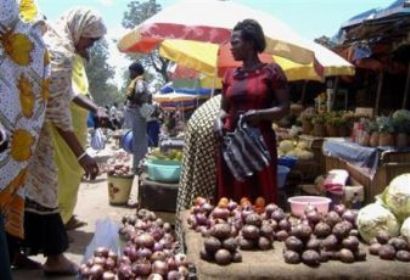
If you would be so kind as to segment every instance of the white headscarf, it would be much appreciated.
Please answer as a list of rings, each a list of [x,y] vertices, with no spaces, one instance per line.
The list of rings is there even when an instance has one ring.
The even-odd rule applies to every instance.
[[[95,11],[89,8],[83,7],[77,7],[66,12],[57,20],[56,24],[49,27],[55,32],[50,32],[49,36],[52,41],[57,41],[54,43],[62,45],[71,52],[75,53],[75,46],[79,41],[81,37],[94,38],[99,38],[105,35],[107,30],[100,15]]]

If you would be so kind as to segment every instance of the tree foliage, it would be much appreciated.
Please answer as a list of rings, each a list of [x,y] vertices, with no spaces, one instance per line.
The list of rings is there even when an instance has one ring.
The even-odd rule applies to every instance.
[[[122,98],[119,92],[117,87],[109,80],[112,80],[115,74],[114,68],[107,63],[107,61],[109,54],[108,45],[107,41],[103,40],[95,44],[95,45],[91,50],[89,54],[90,58],[86,66],[86,70],[87,74],[89,80],[90,92],[93,97],[95,102],[99,105],[109,105],[115,102],[120,102]]]
[[[133,28],[157,13],[161,10],[161,5],[155,0],[148,0],[146,1],[131,1],[127,4],[128,9],[125,13],[122,21],[122,25],[126,28]],[[146,69],[153,68],[159,77],[156,77],[163,80],[163,82],[167,82],[169,79],[167,75],[167,69],[169,61],[159,56],[158,50],[157,49],[148,54],[135,54],[129,55],[131,60],[137,60],[141,62]]]

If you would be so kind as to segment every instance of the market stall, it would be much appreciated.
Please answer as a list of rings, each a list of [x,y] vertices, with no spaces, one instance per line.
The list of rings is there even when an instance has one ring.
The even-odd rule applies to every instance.
[[[410,169],[410,148],[403,149],[399,150],[392,147],[365,147],[353,142],[348,139],[326,139],[323,145],[323,150],[325,157],[326,172],[333,169],[345,169],[349,172],[351,176],[363,185],[365,189],[365,199],[367,203],[372,202],[376,194],[381,193],[391,180],[398,175],[408,172]]]
[[[358,262],[349,264],[337,262],[329,262],[319,268],[311,267],[302,264],[296,265],[286,264],[282,256],[282,252],[285,245],[281,242],[274,242],[274,249],[263,251],[242,251],[242,263],[233,263],[228,266],[220,266],[200,259],[200,252],[203,245],[203,239],[200,234],[194,231],[190,230],[187,221],[190,211],[186,211],[181,214],[181,220],[184,221],[183,226],[187,251],[187,256],[195,265],[198,279],[261,279],[315,279],[319,278],[326,279],[328,278],[335,279],[405,279],[410,273],[409,263],[396,262],[393,263],[384,261],[374,256],[368,256],[366,262]]]

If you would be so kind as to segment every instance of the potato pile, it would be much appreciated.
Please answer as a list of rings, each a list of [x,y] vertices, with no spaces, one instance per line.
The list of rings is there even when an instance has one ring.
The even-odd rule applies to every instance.
[[[317,266],[324,262],[331,260],[338,260],[345,263],[352,263],[356,261],[364,261],[366,258],[366,252],[359,247],[359,234],[355,226],[355,222],[357,213],[355,211],[346,209],[343,205],[337,205],[334,209],[323,216],[314,207],[306,207],[304,217],[293,223],[288,237],[285,241],[285,249],[283,253],[285,261],[290,264],[297,264],[301,262],[310,266]]]
[[[378,255],[381,259],[386,260],[396,260],[404,262],[410,262],[410,245],[405,238],[401,236],[395,237],[391,237],[387,231],[379,231],[375,239],[370,241],[369,253],[374,255]]]

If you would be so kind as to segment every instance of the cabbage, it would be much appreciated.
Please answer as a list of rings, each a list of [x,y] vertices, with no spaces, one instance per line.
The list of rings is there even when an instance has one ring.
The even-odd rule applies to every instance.
[[[392,236],[396,236],[399,234],[400,226],[396,218],[388,209],[384,208],[381,204],[377,203],[373,203],[366,206],[359,211],[357,219],[357,223],[358,229],[362,238],[367,242],[374,238],[380,230],[384,230],[388,232]]]
[[[408,174],[403,174],[396,177],[391,181],[389,186],[387,187],[382,196],[383,201],[386,206],[392,211],[401,222],[405,220],[406,218],[410,217],[410,173],[406,173]]]
[[[408,218],[403,222],[400,233],[401,233],[402,236],[406,238],[408,243],[410,243],[410,217]]]

